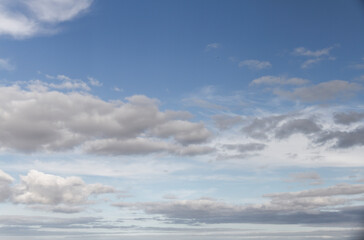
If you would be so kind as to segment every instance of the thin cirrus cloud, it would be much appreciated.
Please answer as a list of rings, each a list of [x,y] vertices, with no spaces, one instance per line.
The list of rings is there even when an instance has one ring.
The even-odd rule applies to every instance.
[[[58,31],[57,26],[60,23],[72,20],[89,9],[93,1],[91,0],[80,0],[76,1],[70,0],[59,1],[55,0],[35,0],[23,1],[19,0],[9,1],[0,1],[0,35],[9,36],[18,39],[29,38],[41,34],[50,34]]]
[[[3,149],[14,150],[25,152],[55,152],[71,150],[80,146],[85,152],[106,155],[119,155],[142,154],[161,152],[180,155],[191,155],[204,154],[212,150],[203,145],[212,135],[205,127],[202,122],[194,122],[186,120],[192,116],[189,112],[169,111],[160,111],[158,107],[158,100],[141,95],[136,95],[126,98],[126,102],[116,101],[108,102],[86,93],[77,91],[65,92],[54,90],[31,88],[27,90],[15,85],[6,87],[0,87],[0,101],[4,107],[0,116],[1,122],[0,126],[3,130],[0,134],[0,140]]]
[[[241,67],[248,67],[249,69],[256,70],[260,70],[270,68],[272,67],[272,64],[270,62],[266,61],[261,61],[253,59],[249,59],[251,60],[246,60],[239,62],[238,66]]]

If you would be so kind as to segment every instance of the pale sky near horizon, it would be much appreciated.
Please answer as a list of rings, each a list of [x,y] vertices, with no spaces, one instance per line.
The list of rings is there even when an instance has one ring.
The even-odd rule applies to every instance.
[[[363,226],[364,210],[364,1],[314,0],[179,1],[115,0],[0,0],[0,240],[37,240],[41,239],[94,240],[157,240],[162,239],[191,240],[314,239],[352,240],[359,236]]]

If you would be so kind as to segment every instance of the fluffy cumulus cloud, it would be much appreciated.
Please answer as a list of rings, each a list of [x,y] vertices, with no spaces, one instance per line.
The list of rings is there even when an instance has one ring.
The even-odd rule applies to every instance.
[[[58,212],[69,213],[77,212],[82,210],[82,205],[88,204],[91,196],[107,193],[114,193],[116,190],[112,187],[100,184],[86,184],[80,177],[68,177],[64,178],[59,176],[43,173],[32,169],[26,176],[20,176],[20,183],[14,185],[10,185],[14,180],[12,177],[0,170],[0,200],[9,200],[14,203],[19,204],[24,204],[36,208]]]
[[[350,201],[344,198],[334,197],[340,195],[356,195],[364,193],[363,185],[337,185],[326,188],[289,193],[284,193],[268,194],[264,196],[271,200],[261,204],[252,204],[240,205],[227,203],[208,198],[204,198],[195,200],[178,200],[158,202],[138,202],[136,203],[124,202],[113,204],[117,207],[141,210],[148,214],[160,214],[170,219],[176,223],[180,220],[184,220],[193,223],[259,223],[282,224],[313,224],[348,223],[352,224],[357,222],[360,218],[363,211],[358,207],[342,206]]]
[[[17,0],[4,0],[0,2],[0,35],[5,35],[17,38],[25,38],[34,36],[39,34],[52,33],[56,31],[57,24],[63,22],[71,20],[78,16],[89,9],[92,3],[92,0],[65,0],[61,1],[57,0],[31,0],[27,1]]]
[[[261,61],[252,59],[250,60],[246,60],[242,61],[239,63],[239,67],[247,67],[253,70],[260,70],[270,68],[272,67],[272,64],[270,62],[266,61]]]
[[[80,92],[74,92],[66,93],[52,90],[42,89],[23,90],[18,86],[0,87],[0,101],[1,105],[0,122],[0,141],[2,149],[11,149],[24,152],[49,151],[58,151],[71,150],[77,147],[89,153],[94,153],[110,155],[135,154],[143,154],[157,152],[167,152],[175,154],[190,155],[206,153],[211,150],[202,144],[210,138],[211,134],[201,122],[192,122],[187,119],[191,116],[188,112],[160,111],[158,107],[158,101],[142,95],[137,95],[126,98],[126,102],[116,101],[106,102],[94,96]]]

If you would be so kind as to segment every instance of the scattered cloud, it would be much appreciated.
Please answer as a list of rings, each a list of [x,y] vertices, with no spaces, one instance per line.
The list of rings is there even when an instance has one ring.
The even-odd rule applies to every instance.
[[[205,51],[208,51],[219,48],[220,46],[220,44],[218,43],[209,43],[211,44],[207,44],[205,48]]]
[[[362,58],[362,62],[360,63],[358,63],[350,65],[350,69],[351,68],[359,70],[364,69],[364,58]]]
[[[320,83],[316,85],[305,87],[296,88],[291,92],[277,89],[273,92],[280,96],[294,100],[299,100],[303,102],[313,102],[328,101],[340,98],[350,97],[354,95],[358,92],[363,89],[363,86],[357,83],[350,82],[341,80],[333,80],[326,82]]]
[[[90,84],[93,86],[97,86],[98,87],[102,86],[102,83],[96,79],[92,77],[88,77],[87,79],[88,79]]]
[[[21,89],[19,86],[0,87],[0,101],[3,107],[0,117],[0,128],[5,130],[0,132],[0,142],[3,149],[12,149],[24,152],[73,150],[77,146],[90,153],[115,154],[139,154],[165,151],[171,153],[187,154],[207,152],[207,148],[198,145],[205,142],[211,137],[211,133],[207,130],[202,122],[192,122],[185,119],[192,115],[185,112],[168,111],[162,112],[158,109],[158,101],[142,95],[136,95],[126,98],[126,102],[116,101],[107,102],[88,94],[76,92],[64,93],[57,91],[50,91],[46,89],[42,91]]]
[[[58,31],[57,25],[62,22],[69,21],[73,19],[89,9],[92,3],[92,0],[81,0],[77,1],[69,0],[60,1],[56,0],[31,0],[27,1],[16,0],[12,1],[1,1],[0,6],[0,35],[10,36],[19,39],[32,37],[41,34],[51,34]]]
[[[328,56],[330,55],[330,51],[335,47],[331,47],[320,49],[315,51],[309,50],[303,47],[297,47],[299,48],[295,48],[293,52],[294,55],[302,56],[313,57],[317,57]]]
[[[309,80],[304,79],[300,78],[289,78],[273,76],[264,76],[253,80],[251,83],[251,85],[259,85],[263,84],[268,85],[303,85],[309,83]]]
[[[338,45],[336,45],[331,47],[321,49],[314,51],[307,49],[303,47],[299,47],[294,49],[292,53],[293,55],[307,57],[311,58],[307,60],[302,63],[301,68],[305,69],[306,68],[311,67],[312,65],[324,60],[335,60],[335,57],[330,56],[330,51]]]
[[[247,67],[253,70],[260,70],[270,68],[272,67],[272,64],[270,62],[266,61],[262,61],[251,59],[250,60],[246,60],[242,61],[239,63],[239,67]]]
[[[323,180],[319,174],[315,172],[298,172],[300,173],[295,173],[290,175],[290,179],[287,180],[287,182],[309,182],[310,185],[321,185],[323,182]]]
[[[2,70],[11,71],[15,69],[15,66],[13,64],[12,65],[8,59],[4,59],[0,58],[0,70]]]

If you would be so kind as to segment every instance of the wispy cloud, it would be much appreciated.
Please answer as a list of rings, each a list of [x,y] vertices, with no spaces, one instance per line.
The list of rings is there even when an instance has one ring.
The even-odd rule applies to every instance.
[[[210,51],[210,50],[219,48],[221,45],[218,43],[209,43],[211,44],[207,44],[205,48],[205,51]]]
[[[305,69],[311,67],[311,66],[320,62],[324,60],[335,60],[335,58],[330,55],[331,50],[338,46],[339,45],[337,45],[326,48],[320,49],[314,51],[301,47],[295,48],[292,53],[293,55],[306,57],[310,58],[301,64],[301,68]]]
[[[262,84],[271,85],[303,85],[309,82],[310,81],[305,79],[299,78],[290,78],[274,76],[262,76],[262,77],[255,79],[251,82],[251,85],[264,85]]]
[[[272,67],[272,64],[270,62],[266,61],[262,61],[251,59],[250,60],[246,60],[242,61],[237,65],[240,67],[247,67],[253,70],[260,70],[270,68]]]
[[[0,58],[0,70],[4,70],[11,71],[15,69],[15,66],[13,64],[12,65],[8,59],[4,59]]]

